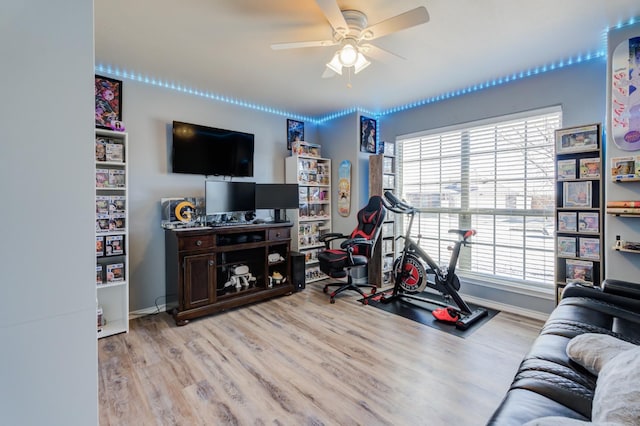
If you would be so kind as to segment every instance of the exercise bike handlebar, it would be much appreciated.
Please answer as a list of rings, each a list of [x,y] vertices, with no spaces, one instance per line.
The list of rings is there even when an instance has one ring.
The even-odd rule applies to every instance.
[[[396,213],[403,214],[412,214],[418,210],[404,201],[395,196],[391,191],[385,191],[383,199],[383,203],[386,208]],[[451,229],[447,232],[458,234],[466,245],[468,238],[475,235],[476,231],[473,229]]]
[[[404,201],[398,198],[390,191],[386,191],[383,198],[383,202],[386,208],[396,213],[403,214],[408,214],[413,213],[417,210],[414,207],[408,204]]]

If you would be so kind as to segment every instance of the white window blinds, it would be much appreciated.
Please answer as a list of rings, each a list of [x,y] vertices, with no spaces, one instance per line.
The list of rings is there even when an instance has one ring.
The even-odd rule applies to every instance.
[[[460,275],[475,275],[480,278],[523,282],[552,286],[554,263],[553,243],[555,186],[554,181],[554,131],[561,126],[561,112],[558,107],[524,115],[512,116],[438,131],[398,138],[401,195],[410,203],[420,208],[421,214],[414,224],[415,238],[420,234],[420,245],[435,259],[444,265],[449,257],[448,247],[456,237],[447,230],[452,229],[474,228],[478,232],[469,248],[462,251],[458,268]]]

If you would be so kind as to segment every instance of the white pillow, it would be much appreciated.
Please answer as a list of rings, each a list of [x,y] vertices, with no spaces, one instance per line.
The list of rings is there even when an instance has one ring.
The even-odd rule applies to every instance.
[[[581,365],[590,372],[595,375],[602,369],[603,365],[617,355],[624,351],[636,348],[634,344],[621,340],[609,335],[594,333],[586,333],[577,336],[572,339],[567,346],[566,352],[570,359]]]
[[[608,335],[591,333],[587,333],[574,337],[567,346],[567,353],[570,358],[594,374],[598,376],[594,396],[592,410],[592,422],[588,422],[556,416],[539,418],[529,422],[524,426],[566,426],[589,425],[605,426],[640,425],[640,347]]]

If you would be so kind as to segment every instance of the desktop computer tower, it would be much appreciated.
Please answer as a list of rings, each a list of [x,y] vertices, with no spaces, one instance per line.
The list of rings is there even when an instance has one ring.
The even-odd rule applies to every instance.
[[[297,252],[291,252],[290,255],[291,273],[291,277],[292,283],[294,287],[294,291],[302,291],[305,287],[305,255],[301,253]]]

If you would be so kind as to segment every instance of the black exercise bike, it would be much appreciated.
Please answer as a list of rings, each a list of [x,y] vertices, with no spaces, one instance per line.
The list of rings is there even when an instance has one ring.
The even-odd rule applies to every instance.
[[[393,264],[394,286],[391,296],[381,296],[380,301],[384,303],[399,299],[412,299],[441,307],[431,311],[435,318],[442,321],[455,323],[457,328],[465,330],[479,320],[488,315],[488,311],[483,308],[472,310],[458,293],[460,282],[455,271],[461,247],[469,244],[468,239],[476,233],[474,229],[462,230],[450,230],[449,232],[458,234],[459,239],[453,247],[448,267],[440,267],[435,262],[410,236],[412,225],[417,209],[399,199],[392,192],[388,191],[384,194],[385,207],[389,210],[399,214],[405,214],[410,217],[405,236],[399,238],[404,238],[404,246],[400,255]],[[452,299],[457,307],[453,306],[449,303],[445,303],[418,296],[427,286],[436,290],[448,301]],[[424,267],[423,262],[427,264],[428,270]]]

